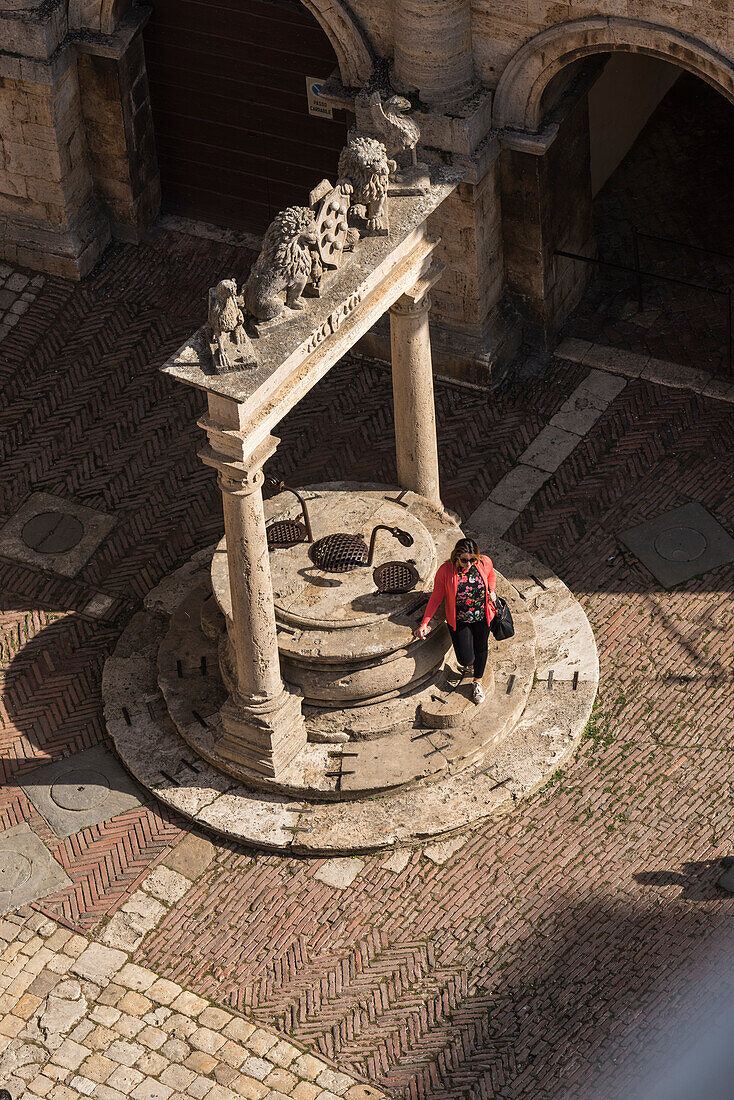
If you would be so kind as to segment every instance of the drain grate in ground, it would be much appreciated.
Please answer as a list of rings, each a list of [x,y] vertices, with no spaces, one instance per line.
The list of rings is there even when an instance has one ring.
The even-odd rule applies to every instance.
[[[115,524],[115,517],[80,505],[75,502],[43,492],[33,493],[0,530],[0,555],[68,577],[73,577],[80,571]]]
[[[664,587],[669,588],[724,564],[734,561],[734,540],[710,513],[701,504],[689,504],[671,511],[620,534],[619,539],[649,570]]]
[[[8,912],[55,893],[71,885],[71,880],[28,824],[23,823],[0,833],[0,917]]]
[[[91,825],[100,823],[141,805],[137,786],[116,758],[101,745],[25,774],[21,787],[58,837],[65,838]]]

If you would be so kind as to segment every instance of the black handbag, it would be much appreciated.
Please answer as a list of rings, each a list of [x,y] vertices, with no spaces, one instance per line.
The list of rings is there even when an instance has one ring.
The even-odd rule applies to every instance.
[[[493,636],[497,640],[506,640],[514,636],[514,625],[511,613],[506,601],[500,597],[497,597],[495,606],[497,611],[490,623],[490,630]]]

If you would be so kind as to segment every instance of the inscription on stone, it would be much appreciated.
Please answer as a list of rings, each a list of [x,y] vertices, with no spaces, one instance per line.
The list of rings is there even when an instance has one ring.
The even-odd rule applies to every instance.
[[[364,297],[364,288],[359,288],[330,314],[320,327],[313,332],[303,346],[305,352],[309,353],[316,349],[327,337],[338,330],[344,320],[352,314]]]

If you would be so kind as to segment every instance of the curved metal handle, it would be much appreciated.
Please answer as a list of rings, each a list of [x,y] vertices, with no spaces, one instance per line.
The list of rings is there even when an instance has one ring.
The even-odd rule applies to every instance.
[[[412,545],[414,541],[413,536],[406,531],[398,527],[393,527],[386,525],[377,525],[372,531],[370,539],[367,566],[371,566],[373,562],[377,532],[381,530],[387,531],[395,537],[402,545],[407,547]]]
[[[303,520],[307,535],[307,542],[313,543],[313,534],[309,515],[306,503],[302,495],[295,489],[272,475],[265,475],[265,484],[268,489],[275,493],[284,492],[282,491],[290,492],[295,496],[301,505]]]

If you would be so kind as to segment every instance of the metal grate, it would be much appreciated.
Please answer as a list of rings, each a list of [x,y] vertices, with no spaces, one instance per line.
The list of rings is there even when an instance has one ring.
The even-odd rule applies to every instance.
[[[345,533],[334,533],[319,540],[312,545],[310,553],[315,564],[324,571],[342,573],[367,564],[368,552],[367,544],[362,536]]]
[[[420,578],[416,569],[408,563],[399,561],[390,561],[376,567],[372,574],[377,588],[382,593],[400,593],[407,592],[414,588]]]
[[[292,520],[275,521],[266,530],[268,547],[270,550],[278,548],[287,548],[307,540],[307,534],[305,526],[298,521]]]

